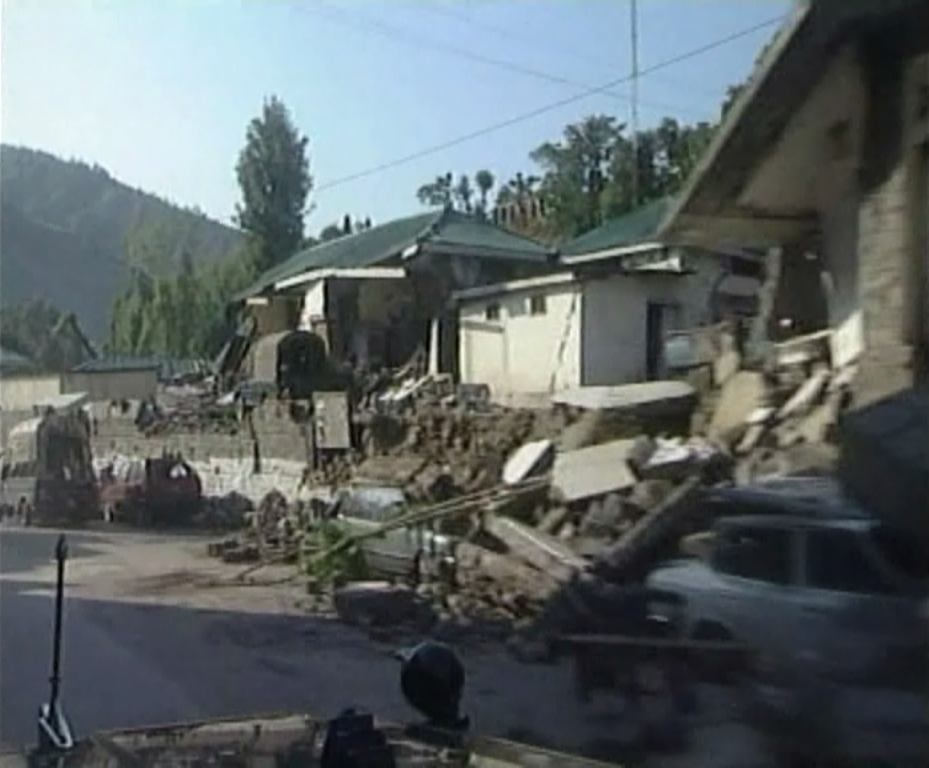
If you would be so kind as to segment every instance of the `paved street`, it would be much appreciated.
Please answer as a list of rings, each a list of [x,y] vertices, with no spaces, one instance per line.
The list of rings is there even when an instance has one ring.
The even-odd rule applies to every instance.
[[[330,620],[287,609],[285,596],[257,588],[207,589],[178,585],[196,569],[217,567],[200,555],[203,541],[123,534],[70,534],[63,653],[63,701],[78,735],[100,729],[151,725],[187,719],[297,711],[329,717],[348,705],[369,708],[385,718],[402,721],[416,718],[400,696],[397,665],[388,652],[406,638],[377,643],[364,633]],[[621,703],[611,700],[584,706],[574,700],[570,667],[529,667],[515,663],[502,650],[468,646],[460,648],[468,673],[464,706],[481,732],[619,758],[611,744],[624,722]],[[36,708],[47,698],[53,611],[53,552],[57,534],[0,528],[0,741],[11,745],[33,741]],[[714,766],[746,765],[747,733],[727,716],[710,715],[716,725],[696,736],[695,748]],[[663,766],[704,764],[691,753],[655,762]]]
[[[278,656],[296,650],[311,654],[317,632],[308,628],[310,621],[286,616],[261,616],[72,598],[66,603],[63,658],[64,702],[76,731],[168,722],[186,718],[241,714],[293,708],[329,712],[333,705],[320,691],[340,691],[339,673],[354,677],[344,663],[319,665],[315,672],[325,672],[326,681],[310,678]],[[16,744],[33,738],[36,707],[47,698],[53,608],[51,584],[8,580],[48,563],[56,541],[55,534],[5,530],[0,535],[0,571],[4,576],[0,598],[0,740]],[[74,559],[93,556],[95,538],[69,535],[70,551]],[[267,656],[255,653],[267,647]],[[344,652],[352,650],[342,642]]]

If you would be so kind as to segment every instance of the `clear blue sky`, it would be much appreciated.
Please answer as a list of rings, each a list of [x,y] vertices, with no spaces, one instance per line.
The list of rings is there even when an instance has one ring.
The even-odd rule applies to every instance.
[[[258,113],[264,96],[276,93],[291,109],[298,127],[310,138],[312,172],[318,187],[379,166],[621,78],[631,70],[629,0],[512,0],[505,2],[350,0],[2,0],[0,48],[0,120],[2,140],[100,164],[121,180],[228,222],[238,198],[234,167],[248,121]],[[558,139],[565,124],[599,111],[629,118],[629,85],[616,86],[617,95],[597,94],[414,161],[312,193],[317,208],[306,223],[311,234],[347,213],[381,222],[420,210],[414,194],[420,184],[447,170],[471,173],[486,166],[501,180],[532,168],[527,153],[545,140]],[[791,0],[639,0],[639,56],[642,69],[788,13]],[[642,128],[668,114],[684,121],[715,118],[725,87],[743,78],[774,27],[769,27],[641,79],[639,117]]]

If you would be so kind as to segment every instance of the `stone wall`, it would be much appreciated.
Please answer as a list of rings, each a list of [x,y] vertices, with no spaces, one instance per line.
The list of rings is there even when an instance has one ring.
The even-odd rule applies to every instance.
[[[864,152],[860,173],[861,195],[859,210],[859,273],[861,304],[864,318],[865,348],[855,389],[856,404],[865,405],[913,386],[913,350],[905,341],[909,325],[907,291],[912,269],[913,254],[909,237],[909,217],[915,214],[908,196],[909,155],[904,135],[905,93],[904,62],[885,46],[872,44],[865,52],[869,97]]]
[[[202,430],[186,429],[147,438],[138,431],[130,418],[116,416],[99,418],[97,422],[97,432],[92,441],[93,456],[100,457],[110,454],[144,457],[160,455],[165,450],[179,452],[190,461],[207,461],[211,459],[230,459],[252,463],[252,442],[244,423],[232,434],[206,429]],[[285,460],[306,463],[308,456],[304,438],[299,426],[291,421],[285,409],[279,409],[276,404],[270,404],[256,410],[254,422],[260,448],[262,460]]]

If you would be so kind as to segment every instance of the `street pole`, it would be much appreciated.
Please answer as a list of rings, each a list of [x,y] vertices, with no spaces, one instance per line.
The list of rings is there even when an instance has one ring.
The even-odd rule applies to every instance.
[[[638,57],[637,10],[637,0],[630,0],[631,56],[632,60],[631,77],[631,122],[633,162],[632,173],[632,197],[633,207],[638,207],[639,198],[638,117],[638,82],[639,78]]]

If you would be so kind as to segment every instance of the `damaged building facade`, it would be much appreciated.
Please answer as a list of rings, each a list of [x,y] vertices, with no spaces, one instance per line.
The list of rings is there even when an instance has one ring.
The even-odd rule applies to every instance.
[[[432,339],[438,368],[444,372],[457,373],[457,316],[446,307],[453,291],[533,275],[550,270],[555,254],[538,243],[469,216],[446,210],[401,219],[307,249],[262,275],[258,282],[238,297],[249,307],[259,337],[296,329],[320,334],[334,358],[372,367],[395,367],[405,363],[418,348],[426,348]]]
[[[820,0],[798,4],[770,47],[663,225],[662,236],[673,242],[710,246],[769,245],[781,272],[780,302],[795,305],[786,312],[804,316],[798,285],[820,284],[833,368],[854,367],[853,410],[843,424],[841,472],[849,489],[873,509],[906,525],[915,534],[925,536],[927,469],[925,385],[929,339],[929,5],[923,0]]]
[[[614,220],[562,246],[556,274],[464,290],[454,295],[459,309],[459,370],[463,384],[487,384],[495,400],[550,393],[580,386],[608,386],[664,378],[663,344],[668,333],[755,314],[763,266],[760,257],[744,252],[725,253],[706,249],[667,247],[656,239],[657,228],[670,201],[661,200]]]
[[[821,283],[827,303],[826,315],[833,334],[833,360],[838,366],[860,360],[856,399],[863,404],[909,386],[925,373],[927,334],[927,201],[929,110],[929,8],[924,1],[873,3],[857,0],[822,0],[800,4],[775,40],[684,191],[670,211],[662,235],[673,242],[714,246],[768,245],[779,249],[784,280],[792,270]],[[804,263],[821,261],[823,276],[804,270]]]

